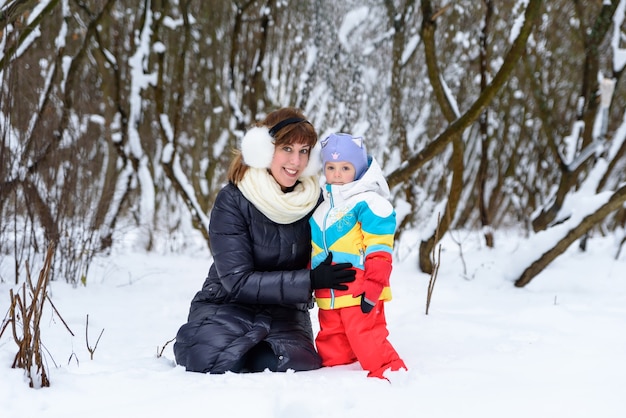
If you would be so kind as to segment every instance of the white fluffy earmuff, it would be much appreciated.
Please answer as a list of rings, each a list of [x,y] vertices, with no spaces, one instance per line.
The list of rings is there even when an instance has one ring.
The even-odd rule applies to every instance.
[[[262,126],[260,127],[254,127],[248,130],[242,139],[241,144],[241,150],[244,163],[250,167],[259,168],[270,168],[275,149],[273,138],[269,133],[269,128]],[[315,175],[319,175],[321,168],[321,146],[319,142],[311,150],[309,157],[309,163],[301,175],[306,177]]]
[[[247,131],[241,142],[241,149],[243,160],[247,166],[257,168],[270,168],[273,157],[275,148],[273,139],[267,127],[261,126],[263,127],[254,127]]]

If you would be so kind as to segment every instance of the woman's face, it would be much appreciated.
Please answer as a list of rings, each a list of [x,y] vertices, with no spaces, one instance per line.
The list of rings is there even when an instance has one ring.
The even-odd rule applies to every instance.
[[[287,144],[276,147],[270,167],[270,173],[279,184],[283,190],[294,186],[301,174],[308,164],[310,151],[310,145],[295,143],[293,144]]]

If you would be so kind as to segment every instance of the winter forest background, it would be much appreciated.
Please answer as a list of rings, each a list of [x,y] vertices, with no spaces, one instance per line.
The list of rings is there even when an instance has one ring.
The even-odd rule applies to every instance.
[[[626,216],[626,88],[621,80],[626,60],[626,0],[467,0],[451,1],[411,0],[307,1],[285,0],[141,0],[0,0],[0,263],[11,263],[0,281],[18,284],[25,280],[28,265],[39,264],[49,247],[54,247],[52,279],[87,284],[90,262],[132,232],[138,248],[151,252],[184,252],[191,235],[204,237],[208,245],[208,218],[214,197],[223,184],[233,148],[250,124],[278,106],[300,106],[322,136],[334,130],[364,135],[388,177],[399,219],[398,240],[409,230],[420,231],[418,269],[431,274],[438,241],[453,230],[481,230],[487,247],[497,247],[494,231],[521,231],[530,243],[536,235],[550,236],[550,245],[536,246],[514,283],[521,288],[574,243],[583,248],[594,234],[616,235],[615,258],[624,244]]]

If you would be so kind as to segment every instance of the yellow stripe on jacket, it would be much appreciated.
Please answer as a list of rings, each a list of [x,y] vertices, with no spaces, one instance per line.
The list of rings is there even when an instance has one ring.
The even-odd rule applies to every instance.
[[[343,294],[334,298],[330,297],[324,297],[316,296],[316,302],[319,308],[326,310],[337,309],[354,306],[360,306],[362,297],[360,296],[355,298],[350,294]],[[379,299],[380,300],[388,301],[392,299],[391,291],[390,287],[385,287],[383,290]]]

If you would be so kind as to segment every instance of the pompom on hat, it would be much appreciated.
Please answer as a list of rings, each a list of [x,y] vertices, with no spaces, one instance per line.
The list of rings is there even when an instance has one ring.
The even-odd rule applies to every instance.
[[[248,130],[242,139],[241,144],[241,150],[244,163],[249,166],[255,168],[270,168],[275,150],[274,139],[274,135],[281,129],[290,124],[304,122],[309,123],[306,119],[298,118],[288,118],[269,128],[265,126],[260,126],[254,127]],[[320,157],[320,148],[319,143],[311,149],[308,165],[302,173],[305,177],[316,175],[320,169],[319,165]]]
[[[368,158],[366,148],[363,137],[355,137],[349,134],[343,133],[332,133],[321,142],[322,149],[321,151],[323,168],[329,162],[347,162],[353,165],[355,169],[355,180],[357,180],[367,171],[368,165]]]

